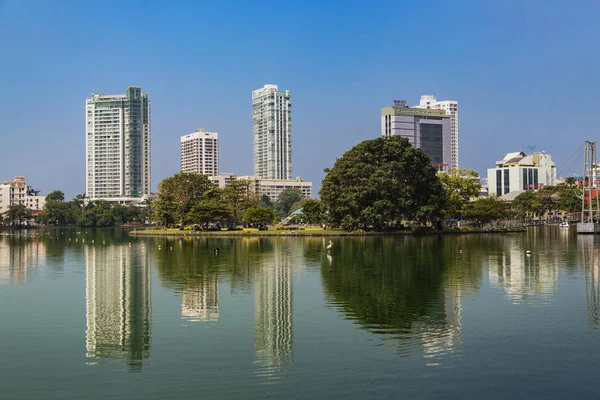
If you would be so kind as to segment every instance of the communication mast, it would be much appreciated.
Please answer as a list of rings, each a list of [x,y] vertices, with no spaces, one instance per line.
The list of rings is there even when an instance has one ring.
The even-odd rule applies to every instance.
[[[577,232],[593,234],[600,233],[600,224],[598,221],[598,212],[600,209],[600,199],[596,195],[594,203],[593,188],[597,193],[597,174],[596,167],[597,163],[596,150],[596,142],[586,141],[584,149],[584,166],[582,186],[583,190],[581,214],[581,220],[577,225]],[[585,201],[587,195],[589,199],[587,207]]]

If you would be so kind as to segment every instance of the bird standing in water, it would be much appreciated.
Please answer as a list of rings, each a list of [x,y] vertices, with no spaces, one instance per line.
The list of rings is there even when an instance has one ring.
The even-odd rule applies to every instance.
[[[333,243],[330,239],[329,242],[329,243],[327,247],[327,250],[331,250],[332,246],[333,248]]]

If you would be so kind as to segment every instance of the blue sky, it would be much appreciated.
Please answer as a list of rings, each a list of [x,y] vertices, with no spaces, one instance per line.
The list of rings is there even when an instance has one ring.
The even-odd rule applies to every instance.
[[[293,93],[293,174],[313,181],[318,190],[324,169],[355,144],[380,135],[380,109],[398,98],[416,105],[421,94],[433,94],[440,98],[460,101],[460,166],[483,173],[507,152],[529,145],[551,153],[561,175],[575,172],[565,163],[586,139],[595,140],[598,135],[596,96],[599,90],[600,55],[598,49],[600,2],[516,1],[391,2],[359,1],[129,1],[0,1],[0,181],[24,174],[30,184],[46,193],[61,188],[69,198],[85,190],[85,100],[94,92],[123,93],[127,86],[136,85],[148,93],[152,104],[152,160],[153,190],[160,179],[179,171],[179,137],[201,127],[220,134],[220,170],[242,175],[252,173],[251,91],[271,82]]]

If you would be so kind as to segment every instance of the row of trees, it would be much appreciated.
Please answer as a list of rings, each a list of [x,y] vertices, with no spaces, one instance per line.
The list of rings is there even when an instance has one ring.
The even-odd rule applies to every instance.
[[[234,226],[245,223],[250,224],[271,223],[288,215],[291,210],[295,210],[301,206],[305,200],[299,189],[289,188],[282,191],[277,202],[273,204],[267,195],[258,196],[251,181],[232,177],[231,182],[223,189],[215,187],[211,181],[205,175],[181,172],[162,180],[159,184],[157,193],[151,204],[153,220],[160,225],[167,227],[175,225],[182,227],[196,224],[204,226],[215,224]]]
[[[50,193],[46,197],[46,203],[43,210],[36,218],[37,222],[47,225],[55,225],[59,226],[72,225],[78,225],[84,227],[110,227],[131,222],[144,223],[149,216],[148,209],[131,206],[126,206],[101,200],[85,203],[83,195],[78,195],[73,199],[69,201],[65,201],[64,192],[57,190]]]

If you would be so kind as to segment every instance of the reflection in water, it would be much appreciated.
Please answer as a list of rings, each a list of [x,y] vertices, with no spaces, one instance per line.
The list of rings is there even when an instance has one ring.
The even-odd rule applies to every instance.
[[[86,357],[103,359],[124,360],[132,372],[142,370],[144,360],[149,357],[151,341],[151,321],[152,315],[150,291],[151,283],[149,264],[149,256],[145,246],[139,245],[130,246],[118,245],[84,247],[86,267]]]
[[[558,278],[558,263],[547,253],[532,252],[529,256],[520,243],[513,241],[500,251],[490,254],[488,259],[489,269],[489,278],[491,285],[503,289],[508,297],[515,302],[529,301],[531,297],[538,296],[546,300],[551,298],[556,290]]]
[[[46,244],[40,239],[27,236],[21,236],[20,234],[10,235],[0,235],[0,284],[14,284],[21,285],[26,283],[29,274],[37,267],[46,263]]]
[[[256,356],[256,364],[264,368],[259,374],[266,376],[272,376],[281,366],[291,363],[293,358],[292,346],[293,342],[293,255],[299,255],[291,252],[289,247],[278,241],[273,248],[272,257],[269,257],[257,271],[254,281],[255,308],[254,335],[254,344]],[[299,244],[293,247],[301,257],[302,249]]]
[[[585,283],[586,309],[589,327],[597,329],[600,328],[600,246],[596,235],[581,235],[577,238],[580,249],[580,258],[579,263],[585,270]]]
[[[447,239],[428,237],[421,238],[400,237],[392,238],[346,239],[343,244],[332,250],[331,257],[321,257],[321,270],[326,297],[331,305],[343,311],[349,319],[356,320],[364,328],[381,335],[387,345],[393,346],[400,355],[409,356],[413,353],[420,353],[426,360],[427,365],[439,365],[441,355],[458,352],[461,341],[462,320],[461,315],[461,300],[465,291],[469,292],[481,283],[481,268],[470,267],[481,262],[479,255],[473,256],[468,250],[479,245],[479,239],[457,238]]]
[[[219,316],[219,281],[217,272],[204,276],[200,275],[195,282],[184,285],[182,292],[182,308],[181,313],[183,318],[191,322],[213,322],[218,320]]]

